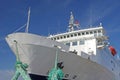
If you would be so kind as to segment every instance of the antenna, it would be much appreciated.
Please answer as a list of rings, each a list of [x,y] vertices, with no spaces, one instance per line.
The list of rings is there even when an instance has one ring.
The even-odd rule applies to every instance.
[[[28,33],[29,24],[30,20],[30,8],[29,6],[28,17],[26,28],[26,31],[24,32]]]
[[[69,23],[69,27],[68,25],[69,29],[69,32],[74,30],[73,26],[74,28],[74,17],[72,11],[71,13]]]
[[[91,28],[93,25],[93,7],[90,3],[89,15],[89,19],[88,26]]]
[[[74,31],[74,27],[80,28],[79,27],[79,22],[78,21],[74,21],[74,17],[72,11],[71,13],[69,23],[68,29],[69,28],[68,30],[69,32]]]

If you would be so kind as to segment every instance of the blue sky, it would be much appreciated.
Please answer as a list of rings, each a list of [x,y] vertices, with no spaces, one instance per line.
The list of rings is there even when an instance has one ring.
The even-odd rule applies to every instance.
[[[74,15],[75,19],[77,19],[80,23],[80,27],[83,28],[87,28],[91,25],[96,26],[98,26],[100,22],[102,22],[104,29],[105,27],[106,33],[109,37],[111,45],[113,45],[116,49],[119,54],[120,54],[120,48],[119,44],[120,40],[119,34],[120,36],[120,0],[0,0],[0,44],[0,75],[4,75],[1,73],[6,73],[6,77],[4,76],[1,78],[0,76],[0,80],[8,80],[6,79],[10,80],[10,77],[13,73],[15,61],[15,57],[13,53],[8,46],[4,39],[6,35],[13,32],[17,29],[25,24],[27,20],[27,16],[28,8],[31,7],[31,14],[29,30],[30,33],[33,33],[41,35],[46,36],[49,34],[53,34],[63,32],[65,32],[67,29],[70,13],[72,11]],[[21,30],[24,31],[24,30],[25,29]]]

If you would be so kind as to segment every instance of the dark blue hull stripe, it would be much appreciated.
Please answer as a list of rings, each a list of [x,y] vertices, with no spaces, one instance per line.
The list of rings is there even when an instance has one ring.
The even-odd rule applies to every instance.
[[[47,80],[47,76],[39,75],[33,74],[29,74],[32,80]],[[68,79],[64,79],[62,80],[66,80]]]
[[[47,77],[45,76],[40,75],[30,74],[31,79],[34,80],[47,80]]]

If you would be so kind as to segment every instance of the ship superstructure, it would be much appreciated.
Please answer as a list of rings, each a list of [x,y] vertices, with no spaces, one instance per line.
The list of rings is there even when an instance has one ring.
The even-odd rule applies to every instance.
[[[60,69],[62,69],[64,73],[64,79],[69,80],[119,80],[120,78],[120,64],[118,60],[113,57],[116,55],[112,55],[110,50],[109,49],[108,37],[106,35],[101,23],[100,24],[99,26],[86,29],[80,29],[79,27],[79,23],[77,23],[74,21],[74,17],[72,13],[71,11],[70,21],[69,19],[69,21],[68,32],[54,35],[51,35],[47,37],[45,37],[29,33],[14,33],[7,36],[6,39],[10,47],[16,55],[16,51],[15,42],[13,41],[17,41],[18,45],[18,49],[21,61],[28,64],[30,66],[29,67],[28,71],[32,79],[33,80],[39,79],[46,80],[47,80],[47,76],[49,71],[50,71],[54,64],[55,56],[57,50],[58,54],[58,63],[62,63],[60,64],[64,66]],[[61,49],[57,49],[53,46],[59,46],[60,48]],[[79,30],[77,30],[73,27],[75,27]]]
[[[77,55],[90,60],[98,63],[109,69],[111,71],[120,77],[120,71],[118,71],[118,69],[120,70],[120,64],[111,53],[109,49],[109,47],[108,36],[105,35],[105,31],[102,25],[102,24],[101,22],[99,26],[86,29],[74,30],[74,27],[79,27],[78,24],[75,24],[74,18],[72,12],[71,14],[69,24],[69,32],[63,33],[64,34],[50,35],[49,39],[50,37],[51,39],[62,43],[68,46],[69,46],[69,52],[73,53]]]

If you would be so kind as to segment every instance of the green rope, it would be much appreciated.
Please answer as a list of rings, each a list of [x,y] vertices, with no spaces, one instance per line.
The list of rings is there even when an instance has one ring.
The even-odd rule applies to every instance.
[[[18,48],[17,44],[18,44],[16,40],[14,40],[16,49],[16,61],[20,61]]]
[[[62,80],[64,75],[63,71],[59,68],[55,69],[54,67],[50,72],[48,76],[48,80]]]
[[[56,52],[55,65],[53,69],[49,72],[48,76],[48,80],[62,80],[64,76],[64,74],[62,70],[63,69],[61,69],[57,66],[58,60],[58,51],[56,51]]]
[[[11,80],[18,80],[19,76],[21,75],[24,80],[31,80],[27,73],[27,71],[28,65],[24,63],[21,62],[19,56],[19,55],[18,51],[19,53],[17,45],[17,41],[13,41],[16,43],[16,65],[15,63],[16,70],[15,74]]]

